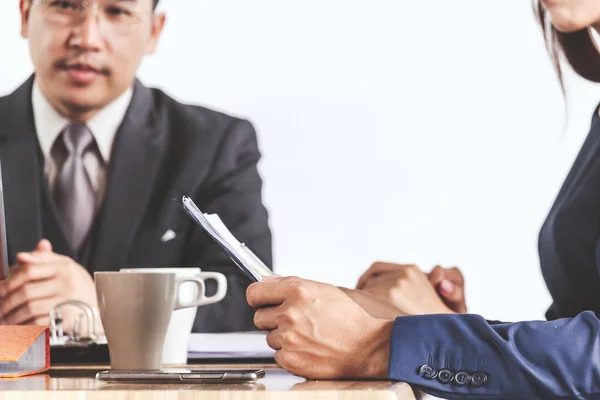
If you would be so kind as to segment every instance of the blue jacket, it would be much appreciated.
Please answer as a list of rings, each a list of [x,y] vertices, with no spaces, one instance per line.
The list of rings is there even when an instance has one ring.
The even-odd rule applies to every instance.
[[[530,399],[572,398],[591,399],[594,394],[600,398],[600,322],[593,312],[585,312],[572,319],[563,319],[547,322],[493,323],[475,315],[430,315],[398,318],[394,323],[389,370],[390,378],[414,384],[426,392],[448,399],[473,398]]]
[[[506,323],[488,321],[477,315],[432,315],[397,318],[393,329],[389,370],[390,378],[407,382],[437,396],[451,399],[458,398],[546,399],[559,398],[600,399],[600,319],[600,231],[600,118],[596,109],[589,134],[540,232],[539,249],[542,272],[554,302],[546,314],[549,321]]]

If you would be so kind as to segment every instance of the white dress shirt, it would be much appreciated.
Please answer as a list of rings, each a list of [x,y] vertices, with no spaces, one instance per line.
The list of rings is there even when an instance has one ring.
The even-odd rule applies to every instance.
[[[98,208],[102,203],[106,194],[106,186],[107,172],[113,144],[117,131],[123,120],[134,91],[130,88],[120,97],[97,113],[93,118],[87,121],[86,125],[94,137],[100,153],[91,151],[86,153],[84,159],[84,166],[89,177],[93,188],[95,192],[96,204]],[[52,194],[59,169],[64,160],[54,159],[51,152],[55,142],[70,123],[70,121],[58,113],[44,96],[36,82],[33,83],[32,102],[36,132],[44,159],[44,173]]]

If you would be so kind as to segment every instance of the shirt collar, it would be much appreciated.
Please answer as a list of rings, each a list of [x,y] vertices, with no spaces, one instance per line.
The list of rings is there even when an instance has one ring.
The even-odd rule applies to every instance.
[[[98,146],[101,155],[105,163],[109,162],[113,144],[118,129],[124,118],[132,98],[133,92],[132,88],[128,88],[121,96],[101,110],[91,119],[87,122],[87,126],[90,130],[94,137]],[[32,102],[35,126],[41,149],[45,158],[49,157],[53,145],[55,141],[68,125],[70,121],[58,113],[50,104],[39,88],[35,80],[32,92]]]

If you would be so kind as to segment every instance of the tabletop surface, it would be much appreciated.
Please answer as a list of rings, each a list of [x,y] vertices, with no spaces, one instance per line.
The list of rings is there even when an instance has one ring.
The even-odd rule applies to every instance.
[[[183,367],[197,370],[218,369],[265,369],[266,376],[254,383],[244,384],[221,384],[121,383],[100,381],[94,378],[97,372],[108,369],[108,366],[66,366],[54,367],[45,374],[17,379],[0,379],[0,400],[34,399],[39,400],[52,399],[71,400],[102,400],[106,399],[135,400],[149,399],[172,400],[221,399],[225,400],[280,399],[312,399],[367,400],[371,399],[392,400],[415,400],[415,395],[409,384],[386,381],[309,381],[292,375],[272,365],[193,365]]]

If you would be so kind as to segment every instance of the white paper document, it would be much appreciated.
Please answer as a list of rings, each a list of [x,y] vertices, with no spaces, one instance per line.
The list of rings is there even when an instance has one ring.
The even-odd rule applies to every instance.
[[[200,211],[193,201],[189,197],[183,196],[181,204],[186,211],[230,257],[247,276],[253,281],[260,282],[265,276],[274,275],[272,271],[243,243],[239,242],[216,214],[205,214]]]
[[[268,346],[266,340],[266,333],[260,332],[245,332],[242,333],[192,334],[190,340],[188,351],[188,358],[198,359],[207,358],[274,358],[275,351]]]

